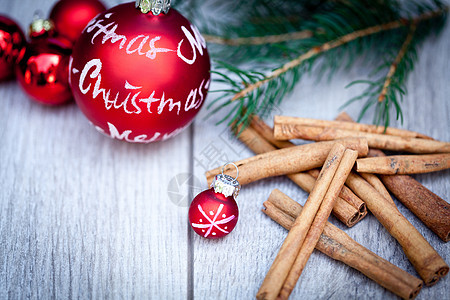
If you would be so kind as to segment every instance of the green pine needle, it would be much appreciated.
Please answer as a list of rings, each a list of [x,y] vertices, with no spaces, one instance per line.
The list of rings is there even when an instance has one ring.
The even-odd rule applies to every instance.
[[[364,57],[367,64],[373,67],[367,78],[350,83],[347,88],[360,83],[368,86],[363,93],[349,100],[343,107],[363,101],[358,121],[371,110],[374,124],[388,126],[391,119],[389,114],[394,113],[397,120],[404,121],[401,106],[406,90],[406,81],[418,59],[418,47],[428,36],[441,30],[446,19],[447,8],[439,1],[426,2],[383,0],[292,1],[282,0],[214,1],[208,2],[207,6],[231,17],[220,20],[203,15],[197,1],[191,0],[184,7],[191,8],[196,15],[196,24],[211,42],[208,46],[214,60],[212,76],[222,87],[215,91],[219,95],[208,106],[212,114],[230,106],[230,111],[218,122],[246,126],[251,113],[266,116],[276,107],[301,79],[303,75],[315,70],[321,78],[327,73],[330,79],[339,68],[350,68],[358,57]]]

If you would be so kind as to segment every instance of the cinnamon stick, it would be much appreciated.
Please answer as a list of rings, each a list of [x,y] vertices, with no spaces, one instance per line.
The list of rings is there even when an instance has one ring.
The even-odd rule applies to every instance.
[[[445,242],[450,241],[450,207],[449,203],[428,189],[419,182],[410,176],[406,175],[381,175],[381,180],[385,185],[395,196],[402,203],[412,212],[430,229]],[[369,156],[374,157],[384,157],[385,155],[382,151],[371,149],[369,152]]]
[[[384,184],[395,196],[404,205],[414,214],[431,230],[445,242],[450,241],[450,205],[444,200],[424,186],[419,182],[410,176],[406,175],[382,175],[381,179]],[[380,150],[376,149],[369,149],[368,157],[383,157],[387,156]],[[339,119],[352,120],[346,113],[341,113],[338,117]],[[363,175],[368,173],[360,173]]]
[[[344,139],[336,141],[309,144],[276,150],[251,157],[247,159],[235,162],[239,169],[239,182],[243,185],[265,178],[275,176],[296,173],[318,167],[322,166],[331,148],[338,143],[350,149],[358,151],[361,156],[365,156],[368,151],[367,142],[363,139]],[[222,168],[220,167],[205,173],[209,185],[214,177],[214,176],[220,173]],[[224,173],[234,177],[236,176],[236,171],[234,167],[229,167],[224,169]]]
[[[355,122],[350,116],[349,114],[344,111],[344,112],[339,113],[334,120],[336,121],[351,122]]]
[[[386,155],[383,151],[378,149],[372,149],[374,148],[370,149],[369,148],[369,152],[367,156],[370,157],[385,157]]]
[[[335,144],[329,153],[316,183],[305,204],[304,208],[294,223],[278,253],[261,286],[256,296],[259,299],[275,299],[278,295],[289,272],[297,256],[301,246],[329,187],[345,151],[345,147],[340,144]]]
[[[349,227],[353,226],[363,218],[367,215],[367,211],[365,203],[361,200],[348,189],[344,186],[340,193],[332,212],[338,219]],[[301,188],[307,192],[310,193],[312,190],[316,181],[316,177],[314,177],[307,173],[288,174],[287,177],[295,183]],[[355,204],[357,200],[355,199],[359,199],[361,205]],[[352,195],[348,194],[344,189],[348,190]]]
[[[442,277],[448,273],[449,269],[448,265],[409,221],[398,211],[397,207],[386,199],[379,193],[366,181],[356,174],[351,173],[346,182],[349,187],[363,200],[366,202],[368,208],[379,221],[386,229],[399,243],[402,247],[406,255],[426,285],[433,285]]]
[[[253,129],[259,134],[267,141],[273,145],[277,148],[286,148],[291,147],[296,145],[289,141],[284,141],[276,140],[273,135],[273,129],[262,120],[256,115],[253,115],[251,119],[250,126]]]
[[[443,154],[415,155],[401,155],[381,157],[373,157],[358,159],[356,166],[357,172],[364,173],[373,173],[389,175],[402,174],[400,175],[409,174],[417,174],[438,171],[450,168],[450,153]]]
[[[450,205],[444,200],[426,188],[413,178],[407,175],[396,175],[392,176],[384,175],[380,177],[386,186],[396,197],[400,201],[424,223],[429,228],[445,242],[450,241]]]
[[[354,207],[358,209],[359,213],[364,217],[367,213],[367,208],[365,202],[362,200],[356,195],[355,195],[351,189],[344,185],[341,190],[340,197],[349,203]],[[317,178],[319,174],[319,170],[318,169],[314,169],[306,172],[311,175],[315,178]]]
[[[393,200],[390,195],[389,192],[381,181],[376,175],[369,173],[360,173],[359,175],[375,188],[382,196],[390,202],[395,205]]]
[[[246,128],[242,130],[240,128],[238,129],[240,133],[238,136],[238,139],[247,146],[250,150],[256,154],[260,154],[276,150],[278,149],[274,146],[264,138],[257,132],[248,126],[247,128]]]
[[[288,299],[288,298],[295,286],[306,264],[322,233],[332,209],[337,199],[338,195],[344,184],[356,160],[358,153],[355,151],[347,149],[344,154],[325,196],[307,234],[294,263],[291,268],[278,297],[281,299]]]
[[[296,125],[274,125],[274,137],[279,140],[297,139],[301,139],[317,141],[326,141],[350,137],[361,137],[366,138],[370,147],[380,149],[398,151],[404,151],[414,153],[450,153],[450,143],[418,138],[409,138],[394,136],[341,129],[329,127],[320,127]]]
[[[404,299],[414,299],[420,291],[422,286],[422,281],[414,276],[408,273],[375,254],[352,239],[346,233],[330,223],[328,221],[316,246],[317,250],[334,259],[340,261],[357,270],[387,289]],[[300,213],[302,209],[301,205],[287,196],[276,188],[270,195],[268,200],[264,202],[264,207],[263,212],[289,231],[295,219]]]
[[[376,175],[368,173],[361,173],[360,175],[368,182],[381,194],[388,200],[392,203],[394,203],[389,193],[386,188],[381,181]],[[346,112],[342,112],[334,119],[337,121],[350,122],[355,123],[355,122]],[[377,149],[369,149],[369,157],[371,152],[384,155],[382,151]],[[421,134],[417,134],[421,136],[417,137],[422,137],[431,139],[433,139]]]
[[[333,210],[333,214],[341,221],[349,227],[353,226],[368,214],[365,203],[354,194],[348,187],[344,186]],[[253,140],[258,136],[273,145],[272,147],[266,146],[268,152],[276,148],[285,148],[295,146],[294,144],[288,141],[278,141],[273,138],[273,129],[257,116],[253,116],[251,120],[250,127],[245,129],[242,133],[245,131],[253,131],[253,133],[245,134],[238,137],[255,152],[260,153],[256,147],[250,146],[248,140]],[[313,179],[310,175],[302,173],[292,174],[287,175],[293,182],[309,193],[313,188],[315,181],[319,174],[319,170],[310,170],[313,171],[317,171]],[[255,144],[256,145],[263,144],[256,142]],[[251,138],[247,138],[246,135],[251,136]]]
[[[347,120],[333,121],[314,119],[297,117],[281,116],[274,116],[274,124],[279,126],[290,125],[312,126],[319,127],[330,127],[354,131],[357,131],[370,133],[374,133],[404,137],[417,138],[432,139],[432,138],[417,132],[396,128],[392,127],[388,127],[357,123]]]

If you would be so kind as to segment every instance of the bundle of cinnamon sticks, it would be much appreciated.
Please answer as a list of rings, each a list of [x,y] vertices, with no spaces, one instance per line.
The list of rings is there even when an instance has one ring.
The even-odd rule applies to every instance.
[[[437,141],[420,133],[394,128],[387,128],[355,123],[344,112],[334,121],[329,121],[279,116],[275,116],[273,129],[257,117],[253,117],[250,126],[242,130],[238,128],[239,138],[257,155],[234,163],[239,167],[239,181],[243,184],[274,176],[285,175],[304,190],[310,193],[304,208],[278,190],[273,191],[268,201],[264,202],[264,213],[289,231],[257,294],[257,299],[287,299],[294,288],[314,248],[356,269],[402,298],[414,298],[419,292],[423,282],[427,285],[433,285],[450,271],[448,265],[417,230],[398,210],[390,195],[389,190],[446,243],[450,238],[450,207],[448,203],[427,189],[407,174],[412,174],[437,171],[450,168],[450,143]],[[331,212],[350,228],[367,215],[367,208],[399,243],[422,280],[407,273],[366,249],[327,221]],[[314,144],[294,145],[287,139],[315,140]],[[403,151],[415,154],[387,156],[380,150]],[[209,184],[220,168],[205,172]],[[224,173],[235,177],[235,168],[225,168]]]

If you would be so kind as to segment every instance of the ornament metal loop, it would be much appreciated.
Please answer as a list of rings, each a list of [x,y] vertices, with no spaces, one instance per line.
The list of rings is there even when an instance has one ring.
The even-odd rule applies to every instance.
[[[33,15],[33,21],[41,19],[43,19],[43,14],[42,10],[39,9],[35,10],[35,11]]]
[[[227,165],[233,165],[236,169],[236,173],[237,173],[235,178],[234,179],[234,180],[238,180],[237,179],[239,175],[239,170],[236,164],[232,162],[228,162],[230,163],[225,163],[227,164],[223,165],[221,172],[222,175],[224,175],[224,170]]]
[[[140,9],[142,13],[146,14],[151,11],[155,16],[159,15],[162,11],[162,13],[167,14],[170,8],[171,4],[171,0],[136,0],[135,3],[135,7]]]
[[[223,194],[223,195],[227,197],[232,196],[236,198],[240,190],[241,186],[237,180],[239,173],[238,167],[233,163],[227,163],[222,167],[222,171],[221,174],[216,175],[213,180],[210,186],[214,188],[214,192]],[[237,174],[235,178],[234,179],[231,175],[224,174],[224,170],[227,165],[232,165],[236,168]]]

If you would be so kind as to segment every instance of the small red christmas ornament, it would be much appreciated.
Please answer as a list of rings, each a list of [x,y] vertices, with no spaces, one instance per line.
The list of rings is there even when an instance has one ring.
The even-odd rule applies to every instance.
[[[205,238],[214,239],[223,237],[230,233],[234,228],[238,220],[239,213],[237,204],[235,200],[240,190],[240,185],[237,180],[238,172],[236,178],[223,174],[223,168],[222,173],[215,176],[210,189],[204,191],[198,194],[191,203],[189,210],[189,221],[191,226],[196,233]],[[236,164],[230,163],[233,165],[237,168]]]
[[[22,31],[18,25],[14,21],[9,18],[5,16],[0,15],[0,82],[9,79],[13,77],[14,73],[14,67],[15,63],[20,51],[25,44],[25,37]]]
[[[19,82],[25,92],[35,100],[40,103],[50,105],[56,105],[64,103],[72,99],[72,95],[68,79],[68,68],[71,51],[70,44],[65,38],[59,38],[55,36],[51,22],[40,19],[36,19],[30,27],[30,32],[31,42],[26,45],[22,50],[18,58],[16,67],[16,75]]]
[[[133,2],[119,5],[99,15],[88,24],[74,47],[70,69],[70,80],[76,102],[82,111],[97,129],[113,138],[138,143],[148,143],[169,138],[180,132],[189,125],[203,104],[210,82],[210,62],[205,41],[194,25],[174,9],[169,9],[169,1],[147,0],[138,0],[137,8]]]
[[[106,10],[106,8],[99,0],[60,0],[55,4],[50,13],[50,20],[52,20],[55,25],[56,30],[59,34],[63,35],[74,43],[78,38],[83,30],[90,20],[100,13]]]

